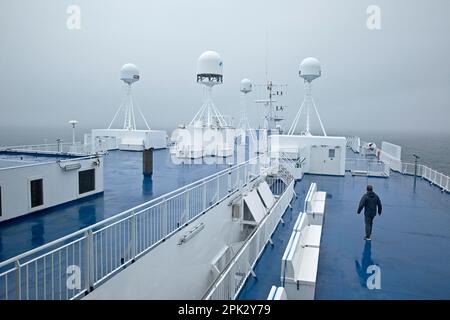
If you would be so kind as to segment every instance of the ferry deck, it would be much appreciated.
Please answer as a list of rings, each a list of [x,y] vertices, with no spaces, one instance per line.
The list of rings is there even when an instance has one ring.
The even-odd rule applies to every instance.
[[[450,195],[423,178],[418,178],[415,193],[413,188],[414,176],[392,172],[388,178],[353,176],[348,172],[345,177],[310,175],[306,174],[301,181],[296,182],[295,188],[298,198],[292,203],[293,209],[286,212],[284,218],[285,224],[279,224],[272,238],[273,244],[266,247],[254,270],[257,278],[249,277],[238,299],[266,299],[272,285],[280,286],[281,260],[298,214],[303,208],[303,202],[310,183],[316,182],[319,190],[327,192],[324,220],[321,240],[315,299],[450,299],[450,293],[450,225]],[[371,241],[364,241],[364,216],[356,213],[360,198],[365,192],[367,184],[373,185],[375,191],[380,197],[383,207],[381,216],[375,216]],[[381,274],[381,288],[377,290],[369,290],[366,284],[369,275],[366,271],[369,265],[379,265]]]
[[[266,299],[271,287],[280,285],[281,260],[311,182],[317,183],[318,189],[327,193],[315,293],[315,299],[448,299],[450,295],[450,270],[447,266],[450,262],[450,253],[447,249],[450,245],[450,217],[449,213],[450,195],[425,179],[418,177],[415,192],[413,176],[392,171],[388,178],[352,175],[349,171],[344,177],[309,174],[305,174],[302,179],[295,182],[295,196],[292,201],[292,208],[287,210],[272,236],[272,244],[268,243],[253,270],[256,277],[249,275],[237,298],[242,300],[253,299]],[[177,165],[172,162],[168,150],[154,151],[155,166],[152,178],[144,178],[141,164],[142,154],[135,152],[112,151],[105,156],[104,170],[105,188],[102,196],[94,196],[44,210],[9,221],[0,224],[0,261],[5,260],[103,220],[125,210],[228,167],[227,164],[204,165],[189,164]],[[356,215],[356,208],[367,184],[372,184],[383,204],[383,215],[375,217],[372,242],[364,241],[364,215]],[[368,276],[366,270],[369,265],[378,265],[381,271],[381,288],[377,290],[368,290],[366,283]],[[51,158],[13,155],[6,161],[44,161]],[[347,158],[361,157],[347,149]]]

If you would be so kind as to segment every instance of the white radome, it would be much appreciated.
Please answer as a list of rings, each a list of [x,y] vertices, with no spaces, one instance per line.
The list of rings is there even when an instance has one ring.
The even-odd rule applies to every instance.
[[[303,60],[300,65],[300,71],[299,73],[300,77],[301,77],[307,81],[311,81],[321,76],[321,66],[320,62],[316,58],[310,57],[308,57]]]
[[[139,71],[136,65],[129,63],[128,63],[124,65],[123,66],[120,72],[120,79],[126,83],[129,84],[133,83],[139,80],[140,76]]]
[[[217,52],[213,51],[206,51],[198,57],[197,70],[197,75],[211,75],[222,76],[223,72],[223,64],[222,60],[220,56]]]
[[[252,91],[252,82],[248,79],[243,79],[242,78],[241,83],[240,91],[246,94]]]

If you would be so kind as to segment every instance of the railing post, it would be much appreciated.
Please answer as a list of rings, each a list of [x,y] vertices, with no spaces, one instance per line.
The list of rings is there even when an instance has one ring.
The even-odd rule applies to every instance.
[[[190,201],[189,197],[190,199],[189,195],[189,191],[187,189],[185,192],[185,218],[183,222],[184,223],[189,220],[189,210],[190,212],[189,208],[190,204],[189,199]]]
[[[167,230],[167,203],[166,199],[163,199],[161,213],[161,238],[165,238]]]
[[[207,192],[206,187],[206,182],[203,182],[203,202],[204,208],[203,206],[204,211],[208,208],[207,203],[207,199],[206,194],[207,194],[206,190]]]
[[[136,226],[137,228],[136,219],[136,215],[134,210],[132,211],[131,222],[131,242],[132,240],[131,247],[131,251],[132,259],[134,260],[136,256],[137,248],[137,241],[136,236],[137,238]]]
[[[229,169],[228,174],[228,194],[231,193],[231,172]]]
[[[413,187],[415,193],[416,191],[416,187],[417,171],[417,166],[419,157],[417,155],[413,154],[414,158],[415,158],[414,167],[414,183]]]
[[[16,260],[15,264],[16,274],[15,288],[16,294],[16,300],[21,300],[21,275],[20,264],[19,260]],[[7,282],[7,279],[6,280]]]
[[[220,181],[221,177],[219,176],[216,178],[217,182],[217,203],[220,199]]]
[[[94,288],[94,261],[93,234],[92,229],[90,229],[85,232],[86,241],[85,256],[85,284],[86,290],[87,292],[91,292]]]

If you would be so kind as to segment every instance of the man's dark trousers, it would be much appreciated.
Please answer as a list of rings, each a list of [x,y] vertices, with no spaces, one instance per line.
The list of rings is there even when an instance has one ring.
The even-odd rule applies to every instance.
[[[365,216],[365,230],[366,238],[370,238],[371,237],[372,227],[374,217],[366,215]]]

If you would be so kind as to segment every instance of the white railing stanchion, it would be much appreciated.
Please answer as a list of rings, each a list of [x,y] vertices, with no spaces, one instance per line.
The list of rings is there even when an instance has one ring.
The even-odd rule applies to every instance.
[[[94,286],[95,279],[94,278],[94,249],[93,234],[92,229],[90,229],[85,231],[86,246],[85,253],[85,288],[87,293],[88,293],[93,290]]]
[[[53,299],[60,296],[58,283],[62,278],[61,270],[67,267],[67,252],[75,243],[79,243],[80,266],[86,274],[82,275],[84,281],[83,290],[77,291],[66,291],[63,298],[72,299],[77,299],[93,290],[98,285],[121,270],[124,265],[148,252],[181,229],[188,223],[199,217],[203,213],[256,177],[260,171],[260,162],[255,162],[254,158],[241,164],[228,168],[130,209],[24,253],[0,262],[0,288],[7,287],[8,274],[16,274],[16,286],[10,286],[7,294],[0,292],[0,300],[14,295],[21,299],[26,297],[25,292],[36,292],[36,282],[22,283],[20,277],[28,274],[27,269],[38,259],[43,259],[44,265],[35,263],[34,275],[44,273],[44,283],[45,298],[48,296]],[[246,172],[244,180],[236,170],[242,170]],[[212,193],[217,185],[217,197]],[[45,277],[48,268],[49,276]],[[60,259],[66,255],[65,261]],[[49,264],[44,263],[48,258]],[[183,225],[177,222],[182,221]]]
[[[160,238],[162,239],[166,237],[167,233],[167,201],[164,201],[161,208],[162,211],[161,216],[161,223]]]
[[[203,206],[203,210],[201,211],[206,211],[207,207],[208,209],[207,200],[207,190],[206,185],[207,185],[205,181],[203,184],[203,202],[202,200]]]
[[[189,220],[190,204],[190,196],[189,192],[185,192],[185,211],[184,218],[182,220],[182,224],[184,224]]]
[[[131,214],[131,255],[133,262],[136,257],[137,251],[137,232],[136,227],[137,229],[136,219],[136,215],[134,209]]]
[[[16,296],[16,300],[21,300],[21,269],[20,262],[17,260],[15,263],[15,284]]]

